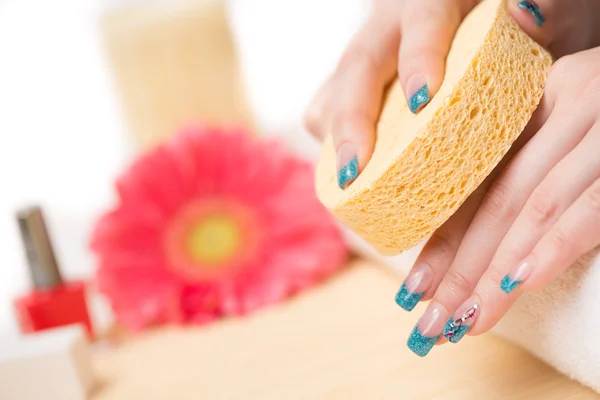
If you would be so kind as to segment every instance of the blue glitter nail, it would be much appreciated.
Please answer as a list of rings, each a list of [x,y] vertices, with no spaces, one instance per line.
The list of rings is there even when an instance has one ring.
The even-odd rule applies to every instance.
[[[536,25],[541,26],[545,24],[545,19],[541,11],[539,5],[534,1],[528,0],[526,1],[522,1],[518,3],[518,7],[527,11],[534,17]]]
[[[425,292],[417,293],[413,293],[409,291],[404,283],[403,283],[395,298],[396,303],[402,308],[407,311],[412,311],[419,302],[423,296]]]
[[[429,337],[423,336],[418,330],[417,324],[413,330],[407,342],[407,347],[417,355],[421,357],[425,357],[430,351],[438,340],[439,336]]]
[[[339,171],[338,176],[338,183],[340,188],[343,189],[346,187],[346,184],[351,183],[358,175],[358,161],[356,156],[351,159],[351,161],[347,164]]]
[[[450,318],[444,328],[443,332],[443,336],[447,338],[451,343],[458,343],[466,334],[470,327],[469,325],[461,325],[452,327],[452,323],[454,322],[453,318]]]
[[[416,114],[420,107],[428,102],[429,102],[430,98],[427,84],[425,84],[410,98],[408,104],[411,111]]]
[[[522,281],[516,280],[514,280],[507,275],[502,279],[500,286],[502,290],[506,293],[510,293],[518,286],[522,283]]]

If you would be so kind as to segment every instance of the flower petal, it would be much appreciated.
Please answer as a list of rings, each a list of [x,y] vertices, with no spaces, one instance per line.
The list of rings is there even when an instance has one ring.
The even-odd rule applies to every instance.
[[[118,320],[131,329],[140,329],[153,324],[180,323],[203,324],[225,315],[241,315],[279,301],[325,278],[344,265],[347,252],[335,220],[319,202],[314,191],[313,167],[308,163],[291,156],[279,142],[250,139],[241,129],[218,129],[206,127],[192,127],[184,130],[169,143],[142,155],[117,181],[120,202],[116,209],[100,219],[93,232],[91,245],[99,260],[98,279],[101,290],[110,300]],[[245,246],[253,251],[217,269],[193,279],[186,279],[174,266],[172,258],[166,255],[165,242],[176,223],[195,204],[216,204],[231,211],[238,206],[252,216],[252,223],[244,222],[239,213],[230,213],[243,225]]]
[[[173,279],[159,267],[147,268],[131,265],[127,267],[123,266],[118,268],[113,264],[100,266],[97,273],[97,281],[100,292],[109,298],[113,310],[118,321],[128,328],[134,330],[138,330],[151,325],[165,322],[168,306],[175,294],[174,290]]]

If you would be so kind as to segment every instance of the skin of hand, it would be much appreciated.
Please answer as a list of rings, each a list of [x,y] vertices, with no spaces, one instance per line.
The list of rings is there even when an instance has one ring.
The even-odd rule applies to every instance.
[[[600,0],[541,0],[537,2],[509,0],[507,6],[517,22],[531,37],[550,50],[557,61],[550,72],[542,101],[526,129],[498,167],[449,220],[433,234],[408,275],[396,299],[399,305],[409,311],[421,300],[432,300],[409,337],[408,345],[417,355],[425,356],[436,343],[457,342],[467,333],[475,336],[492,328],[523,291],[541,288],[570,266],[577,258],[600,244],[600,47],[600,28],[593,21],[600,16]],[[372,17],[358,33],[343,56],[336,71],[320,89],[306,115],[307,127],[319,138],[331,132],[337,152],[341,188],[352,183],[350,164],[358,174],[368,161],[373,149],[374,129],[385,87],[398,75],[410,106],[417,96],[414,112],[418,112],[438,90],[443,80],[445,58],[458,25],[478,2],[469,0],[381,0],[375,5]]]

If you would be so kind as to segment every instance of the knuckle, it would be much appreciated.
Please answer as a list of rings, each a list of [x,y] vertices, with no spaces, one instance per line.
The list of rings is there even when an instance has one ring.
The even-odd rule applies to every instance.
[[[456,251],[457,246],[449,239],[439,232],[435,232],[430,238],[420,257],[420,262],[427,265],[433,271],[446,271],[453,259]]]
[[[589,189],[588,192],[588,197],[591,209],[595,214],[596,215],[600,215],[600,179],[596,181],[595,181]]]
[[[600,68],[599,70],[598,68],[591,72],[591,75],[588,84],[586,85],[588,90],[589,91],[595,95],[597,95],[600,90]]]
[[[458,16],[459,9],[454,0],[435,0],[433,1],[414,1],[409,3],[403,14],[403,24],[410,24],[410,25],[418,28],[423,25],[419,21],[436,21],[445,20],[449,16],[453,18]]]
[[[444,280],[444,285],[451,295],[455,296],[460,295],[467,293],[471,293],[474,288],[474,284],[467,278],[467,276],[458,269],[453,268],[448,271]]]
[[[356,107],[342,108],[336,111],[332,117],[330,123],[330,128],[335,145],[339,145],[345,141],[350,141],[356,143],[364,143],[363,136],[372,119],[368,112],[366,110]]]
[[[557,251],[564,254],[569,254],[572,247],[572,239],[563,229],[557,228],[552,231],[549,238],[552,244]]]
[[[361,54],[363,51],[359,46],[353,43],[344,51],[338,63],[337,70],[338,73],[344,70],[361,58]]]
[[[579,54],[565,56],[559,59],[552,67],[548,78],[547,85],[548,89],[555,95],[568,91],[572,98],[583,100],[590,102],[596,97],[600,88],[600,70],[595,62],[590,62],[585,55]],[[569,79],[575,74],[581,79],[576,80]],[[564,95],[559,98],[570,98]]]
[[[419,2],[413,2],[409,3],[404,12],[402,16],[402,21],[403,25],[414,23],[416,21],[423,21],[423,16],[430,16],[435,15],[439,12],[439,8],[444,9],[443,7],[434,7],[434,3],[427,1],[423,1]]]
[[[564,97],[559,95],[566,90],[570,90],[571,88],[565,86],[565,82],[572,82],[570,78],[573,72],[573,68],[577,68],[577,61],[573,59],[576,57],[572,55],[567,55],[557,60],[551,68],[548,77],[545,91],[554,98],[560,99]]]
[[[481,208],[483,211],[496,220],[502,220],[514,217],[516,213],[516,209],[513,204],[513,192],[510,186],[502,179],[500,179],[493,184],[484,197]]]
[[[338,72],[345,71],[355,68],[360,68],[365,70],[368,72],[377,70],[379,64],[369,46],[363,45],[361,41],[357,41],[349,46],[343,54],[338,65]]]
[[[564,82],[565,78],[572,74],[573,67],[577,65],[578,63],[575,55],[569,55],[562,57],[555,62],[551,68],[549,78],[549,84],[557,82]]]
[[[430,247],[435,247],[437,254],[443,258],[447,259],[449,257],[453,257],[456,250],[456,245],[448,238],[442,233],[437,230],[432,236],[429,241]]]
[[[310,133],[316,136],[323,136],[324,132],[323,131],[324,122],[325,116],[324,118],[325,113],[323,107],[317,106],[316,104],[312,104],[306,111],[304,118],[304,123],[306,127]]]
[[[356,125],[366,119],[368,119],[368,115],[365,111],[355,108],[348,108],[346,109],[341,109],[336,112],[333,117],[332,122],[334,132],[340,132],[344,126],[349,125]]]
[[[386,13],[379,12],[374,14],[366,22],[354,37],[343,53],[337,66],[338,71],[344,71],[357,68],[364,70],[369,73],[373,72],[390,65],[394,65],[400,43],[401,24],[398,17],[399,13],[390,12],[388,9]]]
[[[489,268],[487,272],[489,280],[492,282],[496,283],[499,285],[502,280],[506,275],[507,273],[506,269],[499,265],[496,265],[492,264],[490,268]]]
[[[333,75],[321,86],[305,111],[303,118],[304,124],[309,132],[318,138],[323,138],[328,131],[332,108],[331,106],[334,100],[335,92],[335,84],[336,76]]]
[[[411,72],[418,71],[424,65],[442,60],[443,54],[440,49],[440,44],[434,41],[432,42],[428,41],[428,42],[419,43],[419,46],[406,46],[402,48],[399,60],[400,61],[400,65]]]
[[[541,189],[535,192],[532,196],[528,203],[527,210],[526,212],[529,219],[530,219],[538,224],[542,224],[548,222],[557,213],[557,206],[555,198],[551,195],[549,191]]]
[[[327,120],[326,116],[325,105],[316,103],[310,106],[306,111],[304,115],[304,124],[310,133],[318,137],[323,137],[326,133]]]

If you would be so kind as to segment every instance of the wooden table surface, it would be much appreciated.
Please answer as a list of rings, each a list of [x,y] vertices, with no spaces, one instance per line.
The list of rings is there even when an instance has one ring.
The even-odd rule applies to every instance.
[[[92,400],[185,399],[409,399],[600,399],[593,392],[561,375],[521,350],[490,335],[464,338],[461,343],[438,346],[425,358],[415,357],[404,344],[414,323],[424,309],[422,304],[410,314],[395,306],[393,298],[401,279],[370,262],[358,261],[329,282],[279,305],[265,309],[249,317],[220,322],[204,328],[184,329],[171,328],[147,333],[125,342],[118,349],[97,355],[93,361],[102,381]]]

